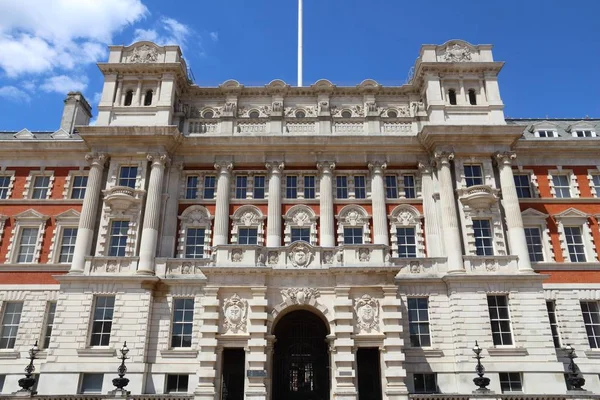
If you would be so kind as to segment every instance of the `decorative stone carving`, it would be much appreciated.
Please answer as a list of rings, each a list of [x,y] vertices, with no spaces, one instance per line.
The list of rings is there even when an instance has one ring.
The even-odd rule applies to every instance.
[[[320,101],[318,105],[319,109],[319,114],[324,113],[328,113],[330,110],[330,105],[329,101],[325,100],[321,101]]]
[[[444,61],[449,62],[463,62],[472,60],[471,50],[465,46],[455,43],[455,44],[446,46],[445,52],[443,56]]]
[[[356,210],[350,210],[345,217],[345,222],[350,225],[352,226],[356,226],[365,223],[364,218],[364,216]]]
[[[268,254],[268,264],[270,265],[274,265],[278,263],[279,259],[279,253],[276,251],[269,251]]]
[[[231,258],[232,262],[241,262],[243,258],[243,250],[241,249],[233,249],[231,253]]]
[[[313,251],[307,244],[300,242],[293,244],[288,254],[288,258],[291,264],[295,267],[307,267],[312,261],[314,257]]]
[[[204,207],[200,208],[195,208],[190,207],[192,211],[186,212],[179,218],[191,224],[198,225],[203,225],[210,224],[210,217],[208,213]]]
[[[240,218],[240,222],[245,226],[250,226],[255,225],[260,223],[260,217],[254,213],[250,211],[247,211],[242,214]]]
[[[285,301],[289,300],[293,303],[302,305],[307,303],[310,299],[314,299],[319,298],[320,294],[318,290],[313,288],[289,288],[281,291]]]
[[[257,256],[257,258],[256,262],[257,266],[265,266],[265,255],[263,253],[259,253]]]
[[[378,300],[366,294],[361,297],[356,299],[355,300],[355,309],[357,326],[359,330],[364,332],[379,331],[379,304]]]
[[[374,102],[366,102],[365,105],[365,107],[368,113],[378,113],[378,109],[376,103]]]
[[[341,107],[333,106],[330,108],[331,112],[331,115],[338,118],[342,118],[343,117],[342,113],[346,110],[347,110],[351,112],[351,116],[352,118],[357,117],[364,117],[365,113],[365,108],[361,105],[353,105],[355,106],[345,107]]]
[[[235,102],[226,102],[223,109],[224,112],[229,113],[235,114],[235,113],[237,110],[237,103]]]
[[[279,101],[274,101],[272,104],[272,111],[275,113],[281,113],[283,110],[283,103]]]
[[[323,252],[323,263],[327,265],[332,265],[334,261],[334,253],[331,251],[327,251]]]
[[[285,107],[284,112],[285,117],[290,118],[296,118],[296,112],[299,111],[304,111],[306,117],[316,117],[317,113],[316,112],[316,107],[314,106],[305,106],[303,107]]]
[[[134,49],[129,59],[129,62],[134,63],[152,63],[157,62],[158,58],[158,54],[157,49],[148,45],[144,44],[144,45],[134,48]]]
[[[193,269],[191,263],[183,263],[182,268],[182,274],[186,274],[184,275],[191,274]]]
[[[239,297],[237,293],[224,301],[223,310],[224,317],[223,326],[225,332],[237,333],[246,331],[247,315],[247,301]]]
[[[358,248],[359,257],[359,261],[364,262],[368,262],[370,259],[370,250],[367,248],[360,248],[359,250]]]

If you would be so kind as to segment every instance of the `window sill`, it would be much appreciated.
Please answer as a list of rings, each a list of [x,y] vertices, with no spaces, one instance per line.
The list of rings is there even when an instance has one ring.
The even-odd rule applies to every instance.
[[[600,349],[592,349],[590,350],[586,350],[584,353],[588,359],[600,359]]]
[[[404,347],[404,353],[408,356],[422,356],[430,358],[440,358],[445,356],[443,350],[434,348],[411,347]]]
[[[198,355],[198,350],[188,349],[170,349],[166,350],[161,350],[161,356],[164,358],[196,358]]]
[[[20,358],[20,353],[19,351],[11,350],[1,350],[0,353],[0,359],[16,359]]]
[[[488,354],[493,357],[496,356],[526,356],[529,354],[526,348],[518,347],[497,347],[495,348],[488,348]]]
[[[116,356],[116,350],[112,348],[102,347],[100,348],[91,348],[77,349],[78,356],[83,357],[111,357]]]

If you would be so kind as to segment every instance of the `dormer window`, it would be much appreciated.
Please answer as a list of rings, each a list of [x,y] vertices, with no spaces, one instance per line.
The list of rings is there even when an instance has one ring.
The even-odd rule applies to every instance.
[[[454,89],[450,89],[448,92],[448,98],[450,105],[456,105],[457,103],[456,91]]]
[[[147,90],[144,99],[144,106],[151,106],[152,104],[153,95],[153,91],[151,90]]]
[[[577,130],[572,132],[573,137],[577,137],[581,138],[588,137],[596,137],[596,132],[595,132],[591,130]]]
[[[547,138],[556,137],[558,136],[556,131],[550,130],[537,130],[536,132],[536,136],[542,138]]]
[[[258,119],[260,115],[259,111],[255,110],[253,110],[249,112],[249,118],[254,119]]]
[[[469,89],[468,92],[468,96],[470,105],[476,105],[477,103],[476,93],[474,89]]]
[[[342,118],[351,118],[352,116],[352,112],[349,110],[343,110],[341,113]]]
[[[133,90],[128,90],[126,93],[124,102],[124,106],[131,106],[133,98]]]

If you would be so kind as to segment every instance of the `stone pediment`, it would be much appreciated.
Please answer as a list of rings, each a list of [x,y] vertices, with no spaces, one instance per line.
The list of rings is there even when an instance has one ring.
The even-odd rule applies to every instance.
[[[13,219],[18,220],[41,221],[39,222],[46,221],[49,217],[49,216],[42,214],[37,211],[32,209],[27,210],[15,215]]]
[[[56,221],[78,221],[80,217],[80,213],[73,209],[69,209],[55,216]]]
[[[587,219],[590,215],[574,208],[570,208],[560,213],[553,215],[557,219],[580,218]]]
[[[537,122],[532,124],[527,127],[527,129],[530,133],[534,133],[535,131],[540,129],[549,130],[558,130],[559,126],[555,123],[551,121],[544,120],[544,121]]]
[[[61,128],[59,128],[59,129],[50,135],[53,139],[67,139],[73,137],[68,132]]]
[[[13,135],[14,138],[21,139],[35,139],[36,137],[32,132],[25,128],[21,130]]]
[[[546,219],[548,216],[548,214],[545,214],[539,211],[532,208],[528,208],[521,213],[523,219],[527,218],[534,219]]]

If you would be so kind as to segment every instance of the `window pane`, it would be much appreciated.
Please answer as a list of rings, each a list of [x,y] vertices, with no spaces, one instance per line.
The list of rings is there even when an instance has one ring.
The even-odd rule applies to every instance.
[[[186,258],[204,258],[205,228],[188,228],[186,236],[186,247],[185,254]]]
[[[431,373],[425,374],[413,374],[413,380],[415,393],[437,393],[436,375]]]
[[[366,197],[366,181],[365,176],[355,176],[354,178],[355,190],[355,198],[360,199],[365,199]]]
[[[6,302],[4,305],[4,312],[2,322],[2,328],[0,332],[0,349],[12,349],[14,348],[19,326],[23,306],[23,302]]]
[[[288,176],[290,175],[286,176],[286,198],[291,199],[296,199],[297,197],[297,176]]]
[[[81,394],[90,393],[101,393],[102,391],[103,378],[103,374],[91,373],[85,373],[82,378],[81,389]]]
[[[9,176],[0,176],[0,199],[7,199],[8,197],[8,192],[10,185],[11,177]]]
[[[477,255],[482,256],[493,255],[493,241],[491,229],[490,222],[489,220],[481,220],[473,219],[473,227],[475,240],[476,252]]]
[[[315,192],[316,192],[315,188],[315,176],[304,176],[304,198],[307,199],[313,199],[316,197]]]
[[[71,194],[71,198],[74,199],[84,199],[87,184],[88,178],[87,176],[74,176],[73,178],[73,182]]]
[[[258,232],[257,228],[239,228],[238,231],[238,243],[244,245],[256,245],[257,243],[257,232]]]
[[[518,198],[532,198],[531,191],[529,175],[525,174],[514,174],[514,180]]]
[[[539,262],[544,261],[542,239],[541,230],[538,228],[524,228],[530,261],[535,262]]]
[[[129,223],[128,221],[113,221],[111,226],[110,235],[110,239],[108,253],[109,256],[116,256],[121,257],[125,256],[126,246],[127,242]]]
[[[19,244],[19,251],[17,257],[17,263],[30,263],[34,261],[35,251],[37,243],[39,228],[23,228],[21,231],[21,236]]]
[[[254,179],[253,197],[256,199],[264,199],[265,195],[265,176],[255,176]]]
[[[363,242],[363,228],[350,228],[346,227],[345,229],[344,227],[344,243],[347,244],[362,244]]]
[[[120,168],[119,181],[119,186],[123,186],[128,187],[135,189],[137,177],[137,167],[133,166],[124,166]]]
[[[339,199],[347,199],[348,197],[347,177],[345,176],[336,176],[336,197]]]
[[[404,186],[404,190],[405,198],[416,198],[415,180],[413,175],[405,175],[403,176]]]
[[[430,346],[429,320],[428,315],[428,307],[427,298],[408,298],[409,323],[410,341],[412,347],[426,347]]]
[[[569,256],[571,262],[586,262],[585,248],[580,227],[564,227],[565,235]]]
[[[60,250],[59,261],[61,263],[68,263],[72,262],[76,239],[77,233],[77,228],[64,228],[62,232],[62,237]]]
[[[500,383],[502,393],[509,392],[518,392],[522,391],[521,374],[519,373],[509,372],[511,373],[499,373]]]
[[[203,198],[206,199],[214,199],[215,187],[216,180],[215,176],[205,176],[204,179],[204,189]]]
[[[304,242],[310,243],[310,228],[296,228],[292,227],[291,230],[291,242],[302,241],[306,241]]]
[[[385,177],[386,191],[386,197],[390,199],[393,199],[398,198],[398,193],[396,176],[394,175],[386,175]]]
[[[494,345],[512,345],[512,339],[510,321],[508,306],[508,298],[504,295],[497,296],[487,296],[489,315],[492,331]]]
[[[48,197],[48,193],[50,182],[50,176],[36,176],[34,180],[34,184],[32,196],[32,199],[45,199]]]
[[[176,298],[174,301],[174,307],[172,329],[171,347],[191,347],[192,334],[193,328],[194,298]]]
[[[549,320],[555,348],[562,348],[561,344],[555,309],[555,301],[547,301],[546,303]]]
[[[596,348],[600,348],[600,308],[598,302],[592,301],[587,302],[581,302],[581,307],[585,326],[587,334],[590,347],[594,349]]]
[[[54,321],[56,306],[56,302],[49,302],[48,305],[47,310],[46,323],[44,335],[44,339],[42,344],[44,349],[46,349],[49,347]]]
[[[112,320],[114,312],[114,306],[115,296],[98,296],[96,298],[93,319],[90,346],[106,346],[109,344],[112,325]]]
[[[415,227],[411,227],[409,228],[397,228],[398,254],[399,258],[408,258],[417,256],[416,248]]]
[[[186,189],[185,198],[188,199],[195,199],[197,198],[198,176],[188,176],[187,178],[186,185]]]
[[[479,165],[465,165],[464,167],[465,179],[467,188],[468,187],[476,185],[482,185],[483,183],[482,167]]]
[[[235,198],[238,199],[245,199],[247,196],[247,176],[236,176],[236,181]]]
[[[571,198],[570,185],[570,179],[568,175],[555,175],[554,174],[552,178],[555,192],[555,198]]]
[[[184,393],[188,391],[189,375],[167,375],[166,390],[165,388],[166,393]]]

